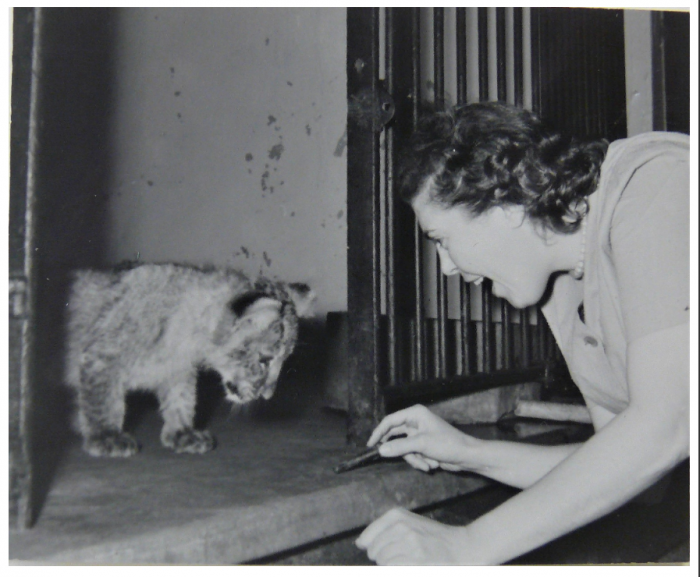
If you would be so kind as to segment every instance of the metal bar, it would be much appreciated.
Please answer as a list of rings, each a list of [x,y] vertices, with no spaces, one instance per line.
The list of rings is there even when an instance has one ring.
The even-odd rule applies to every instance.
[[[533,104],[534,93],[533,90],[533,44],[532,31],[531,10],[528,6],[521,9],[522,19],[522,56],[523,78],[523,107],[530,110],[534,109]]]
[[[397,322],[396,289],[396,263],[395,258],[397,251],[395,234],[396,216],[396,202],[393,187],[395,167],[395,142],[393,130],[386,130],[385,135],[385,225],[386,253],[385,257],[386,267],[386,302],[387,324],[387,354],[388,386],[396,383],[398,379]],[[394,12],[392,8],[385,8],[385,77],[389,94],[393,94],[395,90],[394,49]]]
[[[489,99],[488,80],[488,8],[478,8],[478,40],[479,52],[478,56],[479,68],[479,101],[486,101]]]
[[[532,357],[531,352],[531,348],[529,324],[530,308],[520,309],[520,328],[521,350],[521,366],[525,367],[529,366]]]
[[[513,19],[514,49],[514,65],[513,69],[514,79],[514,104],[519,107],[523,107],[524,97],[524,80],[523,71],[524,67],[523,58],[523,8],[513,8]]]
[[[380,296],[380,258],[379,141],[378,134],[360,123],[356,116],[349,114],[347,126],[348,149],[347,168],[348,202],[347,218],[348,224],[348,316],[349,320],[348,363],[349,382],[353,383],[348,392],[348,441],[358,445],[364,444],[384,413],[380,379],[379,326],[381,301]],[[379,48],[379,11],[375,8],[347,8],[347,89],[349,102],[353,101],[361,91],[370,91],[375,94],[378,88]]]
[[[505,299],[501,299],[501,305],[502,345],[502,368],[507,369],[511,368],[512,364],[511,329],[511,312],[509,303]]]
[[[435,339],[435,373],[438,378],[446,377],[447,355],[446,347],[447,340],[446,336],[447,322],[447,287],[446,280],[441,270],[439,259],[438,260],[436,273],[437,277],[436,287],[437,295],[437,323]],[[434,8],[433,13],[434,83],[436,109],[443,109],[445,101],[444,88],[444,8]]]
[[[460,319],[459,332],[460,346],[459,346],[461,374],[468,375],[471,371],[469,356],[473,345],[471,341],[469,326],[471,315],[471,298],[469,285],[461,278],[459,285],[460,305]],[[467,48],[466,25],[466,8],[456,8],[456,44],[457,56],[456,60],[457,66],[457,104],[465,104],[467,100]]]
[[[480,373],[468,376],[456,376],[446,379],[437,379],[416,383],[402,383],[398,386],[385,390],[385,401],[387,408],[391,411],[420,402],[425,403],[433,402],[468,393],[475,392],[510,384],[542,381],[545,376],[545,368],[544,363],[523,369],[515,369],[504,371],[493,371],[489,373]]]
[[[540,17],[542,9],[536,8],[529,8],[530,18],[531,58],[531,74],[532,96],[532,110],[539,114],[542,112],[542,80],[541,78],[542,64],[540,24]]]
[[[488,36],[489,22],[489,8],[478,8],[478,51],[479,101],[489,101],[489,40]],[[492,323],[490,281],[486,279],[480,286],[482,305],[482,322],[481,326],[482,346],[482,372],[489,373],[494,370],[494,366],[492,350]]]
[[[9,414],[9,527],[22,531],[31,527],[39,506],[37,499],[38,462],[33,448],[36,432],[33,422],[35,386],[36,322],[34,302],[38,273],[35,252],[31,248],[36,244],[36,228],[33,211],[37,196],[35,174],[39,133],[39,82],[44,54],[42,48],[43,8],[13,8],[11,92],[9,208],[9,251],[8,270],[10,278],[10,309],[8,331],[8,392]]]
[[[474,345],[470,330],[471,312],[471,302],[470,285],[463,280],[460,280],[460,333],[461,345],[460,349],[461,355],[461,371],[463,375],[467,375],[472,372],[472,368],[470,360],[470,354]]]
[[[665,73],[664,13],[660,11],[654,11],[651,15],[652,57],[652,126],[654,131],[663,131],[667,130],[667,103]]]
[[[414,370],[417,379],[426,379],[427,355],[425,324],[424,297],[425,293],[423,283],[423,236],[417,222],[414,222],[414,248],[415,290],[415,335],[413,351],[414,365]],[[411,53],[413,77],[412,100],[412,124],[414,128],[418,125],[420,112],[420,96],[421,92],[420,85],[421,78],[420,69],[421,65],[420,48],[420,8],[414,8],[412,14],[412,49]]]
[[[546,337],[547,328],[546,327],[546,320],[540,309],[537,309],[537,345],[539,354],[539,358],[542,362],[547,360]]]
[[[467,54],[466,41],[466,8],[456,8],[456,48],[457,54],[456,61],[457,69],[456,73],[457,77],[457,104],[462,104],[466,103],[467,97],[467,62],[466,58]]]
[[[582,113],[584,129],[583,135],[590,136],[592,132],[591,128],[592,122],[592,115],[590,98],[591,86],[593,85],[592,78],[592,69],[590,61],[590,44],[591,40],[588,34],[584,34],[579,31],[582,46],[581,53],[583,76],[583,92],[584,92]]]
[[[489,373],[494,371],[495,367],[492,342],[493,343],[492,305],[491,298],[491,280],[484,280],[481,285],[482,295],[482,328],[483,334],[482,348],[483,354],[483,371]]]
[[[552,359],[556,360],[557,356],[557,350],[558,348],[553,335],[545,321],[546,331],[547,349],[548,359]]]
[[[386,31],[386,53],[385,68],[386,86],[393,99],[395,112],[393,120],[386,128],[386,212],[387,270],[388,356],[388,385],[393,386],[405,371],[415,375],[415,335],[408,334],[410,346],[406,347],[406,332],[413,333],[416,326],[407,326],[414,313],[416,297],[413,281],[415,274],[415,240],[409,232],[416,226],[412,208],[398,200],[395,183],[398,183],[398,151],[413,132],[417,118],[417,102],[414,96],[418,88],[418,70],[411,55],[417,39],[415,28],[419,24],[416,16],[418,9],[402,8],[387,8],[385,13]]]
[[[506,91],[506,8],[496,8],[496,32],[497,36],[496,45],[497,69],[497,97],[499,101],[506,101],[507,96]]]
[[[434,70],[434,87],[436,104],[438,109],[444,108],[444,8],[433,8],[433,14]]]

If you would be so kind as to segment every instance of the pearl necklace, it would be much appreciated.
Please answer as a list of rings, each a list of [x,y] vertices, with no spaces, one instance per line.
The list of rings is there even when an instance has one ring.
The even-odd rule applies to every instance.
[[[585,258],[586,241],[586,237],[587,215],[582,219],[582,235],[581,246],[580,250],[579,259],[574,269],[569,273],[572,277],[578,280],[582,278],[584,274]]]

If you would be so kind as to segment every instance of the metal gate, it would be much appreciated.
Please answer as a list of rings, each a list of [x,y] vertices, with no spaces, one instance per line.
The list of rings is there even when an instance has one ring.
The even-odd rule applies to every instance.
[[[560,130],[613,138],[625,135],[624,51],[621,11],[511,8],[364,8],[348,10],[348,198],[349,442],[362,443],[386,411],[417,402],[428,402],[502,385],[536,381],[552,381],[563,366],[561,355],[542,315],[536,307],[519,310],[492,295],[489,280],[478,287],[441,274],[435,251],[421,236],[410,208],[397,199],[392,186],[396,178],[397,150],[416,125],[424,100],[436,107],[496,99],[539,111],[544,116],[551,112]]]

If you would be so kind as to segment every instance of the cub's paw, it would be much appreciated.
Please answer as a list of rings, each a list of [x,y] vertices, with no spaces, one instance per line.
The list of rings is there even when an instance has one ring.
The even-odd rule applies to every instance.
[[[83,449],[90,455],[96,457],[129,457],[135,454],[139,451],[139,444],[132,436],[127,433],[115,431],[101,433],[90,437],[83,442]]]
[[[162,441],[163,445],[174,450],[177,453],[181,453],[202,454],[210,451],[215,448],[215,440],[211,434],[207,431],[199,431],[191,429],[183,429],[163,436]]]

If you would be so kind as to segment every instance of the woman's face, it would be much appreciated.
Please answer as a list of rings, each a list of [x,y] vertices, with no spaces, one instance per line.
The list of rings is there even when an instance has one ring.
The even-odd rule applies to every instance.
[[[479,216],[473,216],[462,206],[446,208],[430,200],[429,185],[411,202],[419,224],[427,237],[435,242],[440,260],[442,272],[446,275],[460,274],[468,282],[480,283],[485,278],[492,279],[494,295],[507,299],[514,307],[521,308],[538,303],[544,293],[550,276],[555,269],[550,261],[547,242],[524,214],[521,207],[494,208]]]

